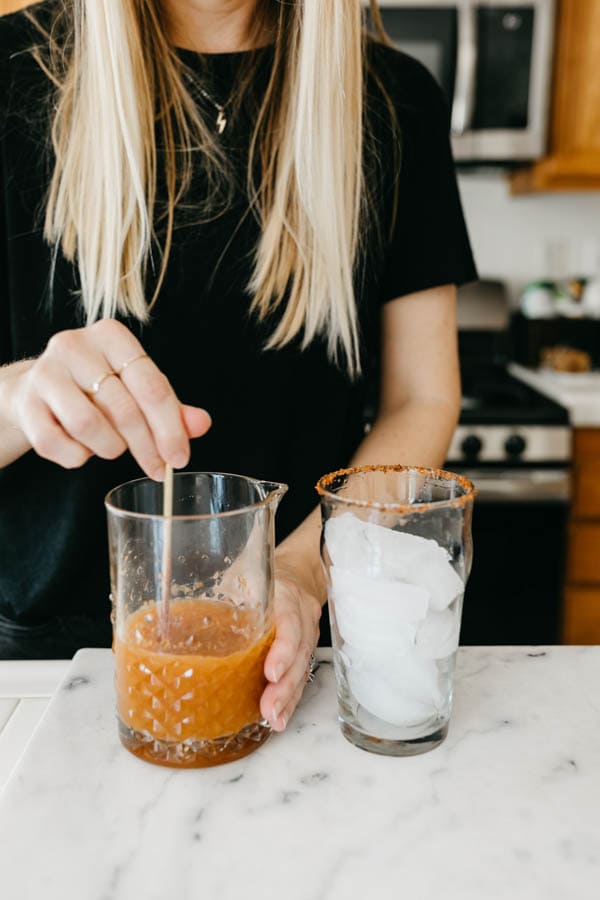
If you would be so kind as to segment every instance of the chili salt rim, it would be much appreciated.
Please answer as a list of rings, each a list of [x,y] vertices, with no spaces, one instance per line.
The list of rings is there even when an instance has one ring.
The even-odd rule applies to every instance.
[[[327,497],[338,502],[360,507],[402,514],[410,512],[424,512],[431,509],[449,508],[459,508],[474,500],[478,492],[472,482],[465,476],[439,468],[431,468],[419,466],[399,465],[365,465],[355,467],[339,469],[321,477],[314,488],[321,497]],[[383,503],[376,501],[353,499],[336,494],[328,489],[335,480],[339,478],[368,472],[412,472],[424,475],[429,475],[444,481],[455,481],[466,492],[460,496],[444,500],[410,504],[392,503]]]

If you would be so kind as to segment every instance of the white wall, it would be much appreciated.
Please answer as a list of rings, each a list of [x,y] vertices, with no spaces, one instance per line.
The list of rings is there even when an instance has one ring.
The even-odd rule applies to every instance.
[[[511,196],[506,178],[501,172],[461,174],[459,178],[461,193],[473,248],[481,277],[501,279],[507,283],[514,303],[521,288],[528,281],[600,274],[600,193],[569,193]]]

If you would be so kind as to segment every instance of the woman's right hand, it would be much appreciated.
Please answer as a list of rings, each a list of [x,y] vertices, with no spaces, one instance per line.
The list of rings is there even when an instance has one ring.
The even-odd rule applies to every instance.
[[[128,449],[146,474],[156,480],[163,480],[165,462],[182,469],[190,460],[190,438],[202,436],[210,428],[211,420],[206,410],[181,404],[165,376],[144,352],[143,347],[129,330],[116,320],[102,320],[88,327],[60,332],[53,336],[41,356],[3,383],[3,417],[22,433],[28,444],[39,455],[66,468],[80,467],[93,455],[106,459],[114,459]]]

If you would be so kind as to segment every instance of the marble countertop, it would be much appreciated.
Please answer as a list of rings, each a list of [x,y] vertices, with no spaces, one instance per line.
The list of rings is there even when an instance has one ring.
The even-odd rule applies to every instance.
[[[0,660],[0,790],[1,790],[21,756],[26,745],[44,712],[54,691],[68,669],[69,661],[62,660],[24,661],[10,661]]]
[[[289,900],[361,900],[384,893],[416,900],[543,900],[596,900],[600,887],[600,647],[513,648],[460,648],[450,735],[441,747],[420,757],[392,759],[366,753],[345,742],[338,729],[330,650],[321,654],[322,663],[286,733],[272,737],[258,752],[240,761],[212,769],[180,771],[150,766],[127,753],[118,743],[113,708],[111,651],[79,652],[0,798],[0,893],[9,900],[128,900],[278,898]]]
[[[576,427],[600,427],[600,372],[584,373],[567,373],[530,369],[512,362],[508,367],[509,373],[559,403],[569,411],[571,424]]]

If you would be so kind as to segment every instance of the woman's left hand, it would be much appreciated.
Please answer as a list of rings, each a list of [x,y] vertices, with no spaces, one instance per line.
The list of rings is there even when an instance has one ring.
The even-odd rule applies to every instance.
[[[279,732],[284,731],[306,685],[306,679],[311,657],[318,641],[321,605],[309,586],[291,571],[275,565],[275,586],[274,613],[276,636],[265,661],[265,676],[269,682],[261,698],[261,714],[270,724],[273,730]]]

